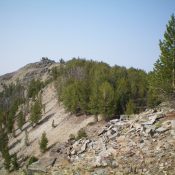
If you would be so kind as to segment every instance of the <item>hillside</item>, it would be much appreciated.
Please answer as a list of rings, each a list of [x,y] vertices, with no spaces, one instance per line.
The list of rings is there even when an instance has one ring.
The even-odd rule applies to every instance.
[[[43,57],[42,60],[36,63],[29,64],[15,72],[0,77],[1,86],[0,115],[0,137],[1,135],[0,146],[1,151],[0,158],[0,174],[22,174],[26,173],[32,175],[36,173],[40,174],[63,175],[77,174],[83,175],[142,174],[149,174],[153,175],[158,174],[174,174],[175,152],[175,111],[173,102],[169,102],[163,103],[151,109],[146,104],[148,94],[147,75],[144,71],[132,68],[128,69],[119,66],[111,67],[105,63],[75,59],[65,62],[58,63]],[[42,152],[40,148],[41,137],[45,131],[48,141],[46,151]],[[34,109],[36,102],[41,110],[38,114]],[[10,160],[9,171],[4,170]],[[31,115],[38,117],[37,121],[31,119]],[[23,121],[19,117],[22,111]],[[14,164],[14,156],[16,156],[16,164]],[[17,163],[19,167],[15,170]],[[31,161],[35,156],[36,160]],[[4,139],[8,137],[7,141]]]
[[[17,154],[18,160],[21,164],[22,167],[25,162],[25,160],[33,156],[40,157],[41,155],[38,142],[41,137],[42,133],[45,131],[49,140],[48,147],[51,147],[57,143],[62,143],[68,140],[70,134],[76,134],[78,130],[86,126],[89,122],[93,122],[93,117],[87,117],[83,115],[77,118],[77,117],[65,111],[64,107],[58,103],[58,99],[56,90],[53,83],[51,82],[42,89],[42,94],[41,96],[42,100],[42,104],[45,108],[42,113],[42,117],[37,125],[38,126],[33,127],[29,119],[30,117],[30,113],[25,116],[26,122],[20,130],[17,124],[17,118],[14,124],[13,134],[9,134],[9,143],[8,143],[10,154],[13,155],[14,153]],[[42,59],[40,62],[29,64],[15,72],[0,77],[1,81],[1,84],[9,85],[11,83],[15,83],[18,81],[27,88],[28,85],[33,78],[37,79],[40,78],[42,82],[49,80],[50,76],[49,71],[55,66],[60,65],[54,62],[54,61]],[[28,134],[29,146],[25,145],[25,137],[26,131]],[[0,168],[4,167],[3,166],[3,160],[1,156],[1,161]],[[29,98],[29,104],[31,104],[33,100]],[[23,108],[25,105],[22,104],[20,108]],[[54,121],[54,127],[51,125]]]

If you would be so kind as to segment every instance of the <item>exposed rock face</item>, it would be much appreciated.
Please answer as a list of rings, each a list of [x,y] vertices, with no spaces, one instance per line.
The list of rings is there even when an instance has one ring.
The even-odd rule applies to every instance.
[[[116,174],[153,174],[151,175],[160,174],[174,174],[175,170],[174,164],[175,164],[175,120],[168,118],[168,113],[173,111],[173,109],[165,108],[156,112],[152,110],[148,110],[138,115],[136,115],[131,119],[124,119],[120,120],[118,119],[112,120],[105,124],[101,130],[99,126],[95,135],[91,136],[89,133],[89,138],[84,138],[77,141],[70,141],[62,145],[56,145],[50,152],[50,156],[53,158],[58,158],[49,172],[53,174],[73,174],[73,172],[77,174],[83,174],[98,175],[103,174],[107,175]],[[64,164],[65,158],[71,163]],[[60,150],[55,154],[51,154],[54,150]]]
[[[35,173],[46,173],[48,168],[52,167],[54,164],[56,160],[56,158],[52,157],[45,157],[41,158],[39,161],[32,163],[34,164],[29,165],[28,170],[28,174],[30,175],[31,173],[31,175]]]

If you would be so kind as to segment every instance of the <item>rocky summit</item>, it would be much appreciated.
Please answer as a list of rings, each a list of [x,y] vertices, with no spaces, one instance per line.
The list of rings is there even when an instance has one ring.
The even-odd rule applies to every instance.
[[[16,81],[18,81],[22,83],[24,85],[28,84],[33,78],[37,79],[42,78],[40,79],[44,80],[48,79],[49,73],[50,71],[53,67],[58,65],[55,61],[51,60],[46,57],[42,57],[42,58],[39,62],[33,63],[28,64],[20,69],[14,72],[5,74],[5,75],[0,76],[0,93],[3,89],[3,84],[8,85],[12,83],[16,83]]]
[[[46,173],[54,175],[115,175],[136,174],[159,175],[173,175],[175,171],[175,110],[170,107],[166,104],[161,104],[160,106],[154,109],[147,110],[141,114],[128,116],[126,115],[119,119],[115,119],[108,122],[101,121],[96,123],[90,123],[85,129],[87,136],[77,140],[71,137],[68,141],[61,144],[58,143],[52,147],[47,155],[43,155],[39,160],[28,167],[28,174],[39,173]]]

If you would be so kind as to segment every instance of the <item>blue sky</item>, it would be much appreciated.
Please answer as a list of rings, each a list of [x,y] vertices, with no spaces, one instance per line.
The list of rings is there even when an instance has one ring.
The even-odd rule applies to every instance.
[[[28,63],[39,61],[42,56],[58,61],[61,58],[67,60],[73,57],[80,57],[102,61],[106,62],[112,65],[116,64],[121,66],[141,68],[147,71],[152,70],[154,63],[159,56],[159,39],[162,39],[166,28],[166,25],[172,13],[175,13],[175,0],[14,0],[0,0],[0,74],[11,72]]]

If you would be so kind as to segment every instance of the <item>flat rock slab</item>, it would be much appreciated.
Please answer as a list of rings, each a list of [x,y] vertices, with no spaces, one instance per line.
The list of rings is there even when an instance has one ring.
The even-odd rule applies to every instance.
[[[56,159],[55,157],[44,157],[39,160],[39,164],[43,165],[44,167],[53,166],[54,163]]]
[[[171,123],[172,130],[173,128],[175,131],[175,120],[172,120]]]
[[[30,166],[29,164],[28,170],[28,174],[39,173],[46,173],[47,171],[47,167],[52,166],[53,166],[53,165],[56,160],[56,158],[45,157],[41,158],[39,161],[32,163]]]
[[[161,128],[156,129],[156,132],[161,133],[165,132],[169,130],[169,128],[159,127]]]
[[[157,116],[153,116],[155,117],[152,117],[152,119],[142,124],[145,125],[153,125],[157,119]]]
[[[30,166],[29,164],[28,170],[28,174],[39,173],[46,173],[47,172],[46,167],[43,166],[45,165],[41,165],[38,161],[34,163],[33,162]]]

